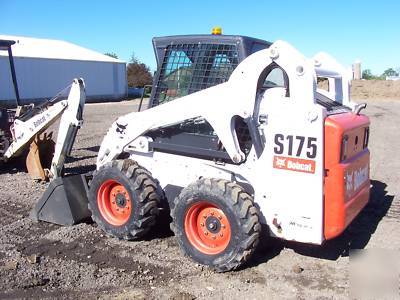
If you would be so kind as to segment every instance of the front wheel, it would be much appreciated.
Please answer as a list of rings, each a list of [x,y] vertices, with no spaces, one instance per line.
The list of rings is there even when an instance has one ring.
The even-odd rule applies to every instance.
[[[258,216],[258,211],[253,202],[252,197],[248,194],[237,184],[225,180],[209,179],[202,179],[186,187],[174,201],[171,213],[173,219],[172,228],[183,251],[194,260],[203,264],[208,265],[221,272],[235,269],[247,261],[250,257],[258,243],[261,227]]]
[[[142,237],[155,223],[158,212],[158,205],[160,200],[157,190],[157,185],[149,172],[131,159],[113,161],[96,171],[90,184],[89,197],[89,209],[92,213],[92,219],[107,233],[121,239],[131,240]]]

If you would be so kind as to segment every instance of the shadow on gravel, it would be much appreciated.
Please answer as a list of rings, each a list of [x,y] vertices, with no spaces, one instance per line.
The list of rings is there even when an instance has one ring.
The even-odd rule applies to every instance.
[[[21,172],[27,172],[25,159],[27,155],[24,154],[1,165],[0,174],[15,174]],[[67,174],[73,174],[84,173],[96,170],[96,165],[82,165],[84,166],[66,167],[65,166],[65,170]],[[97,155],[88,155],[90,156],[76,157],[67,157],[65,164],[73,163],[82,160],[91,159],[97,157]],[[94,148],[96,147],[91,147]]]
[[[100,146],[94,146],[90,147],[86,147],[75,149],[78,150],[85,150],[93,152],[98,153],[98,152],[100,148]]]
[[[262,233],[266,233],[261,235],[259,245],[258,245],[254,254],[248,262],[237,269],[237,271],[243,270],[249,268],[254,267],[267,262],[280,254],[280,252],[284,249],[285,245],[284,241],[279,239],[273,238],[268,235],[269,230],[266,225],[262,224]]]
[[[350,250],[357,249],[363,249],[368,243],[372,235],[375,231],[379,223],[387,213],[393,201],[394,195],[388,195],[386,189],[387,185],[381,181],[371,180],[372,188],[369,202],[366,206],[343,233],[343,234],[336,238],[325,243],[321,246],[317,246],[302,244],[288,242],[285,246],[292,249],[299,254],[330,260],[335,260],[342,256],[348,256]]]
[[[97,169],[95,164],[90,164],[92,165],[86,165],[70,167],[65,167],[65,174],[82,174],[91,172]],[[87,158],[86,156],[85,158]]]
[[[150,241],[154,239],[160,239],[170,237],[174,235],[170,228],[170,224],[172,221],[169,210],[165,209],[164,209],[162,210],[161,210],[159,215],[157,219],[157,223],[143,239],[146,241]]]
[[[67,163],[71,163],[79,161],[93,158],[97,157],[97,155],[89,155],[91,156],[75,157],[70,157],[72,156],[67,157],[66,162]]]
[[[21,155],[21,157],[17,157],[17,158],[12,159],[6,163],[1,163],[0,170],[0,174],[13,174],[21,172],[27,172],[25,160],[22,157],[26,158],[26,155]]]

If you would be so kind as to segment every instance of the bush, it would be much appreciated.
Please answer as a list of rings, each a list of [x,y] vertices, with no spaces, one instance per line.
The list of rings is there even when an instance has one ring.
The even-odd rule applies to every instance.
[[[370,80],[374,79],[378,79],[378,77],[372,74],[371,70],[369,69],[365,69],[364,71],[363,69],[362,75],[362,79]]]
[[[142,63],[136,58],[134,54],[132,54],[132,57],[130,62],[127,66],[127,70],[128,86],[131,87],[143,87],[146,85],[151,85],[153,80],[152,73],[151,75],[150,69],[146,64]]]

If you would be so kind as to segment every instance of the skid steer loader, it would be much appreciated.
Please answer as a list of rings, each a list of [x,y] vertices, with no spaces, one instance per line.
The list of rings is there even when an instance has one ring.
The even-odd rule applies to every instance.
[[[93,220],[106,232],[118,238],[130,240],[142,237],[155,223],[161,201],[168,201],[173,221],[171,227],[183,251],[195,261],[211,266],[220,272],[236,269],[250,258],[258,242],[262,228],[267,228],[273,237],[305,243],[320,244],[339,235],[357,215],[367,203],[370,189],[368,140],[369,136],[369,119],[359,111],[366,105],[358,105],[349,99],[350,79],[346,70],[327,54],[321,53],[309,60],[285,41],[268,42],[243,36],[215,35],[189,35],[157,38],[152,39],[158,64],[148,110],[123,115],[113,123],[103,140],[97,158],[97,168],[89,181],[88,204]],[[317,83],[322,77],[330,84],[327,90],[318,89]]]

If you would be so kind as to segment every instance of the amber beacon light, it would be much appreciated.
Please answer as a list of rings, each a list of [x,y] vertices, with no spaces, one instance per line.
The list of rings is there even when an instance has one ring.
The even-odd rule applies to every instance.
[[[218,26],[214,27],[212,29],[212,34],[215,35],[221,35],[222,33],[222,28]]]

